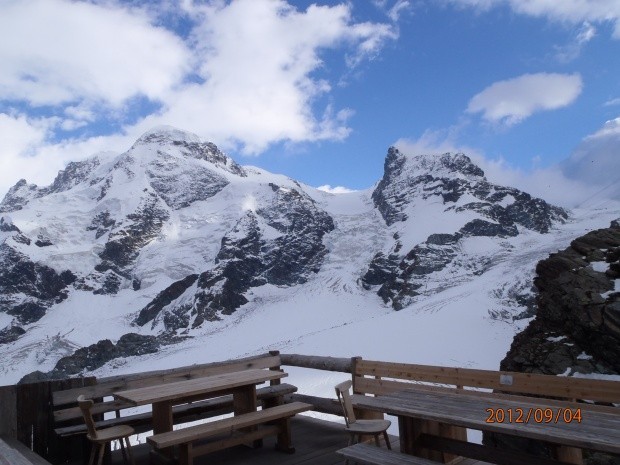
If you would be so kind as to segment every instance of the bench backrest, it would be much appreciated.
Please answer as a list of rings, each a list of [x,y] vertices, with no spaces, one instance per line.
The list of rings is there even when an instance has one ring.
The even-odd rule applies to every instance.
[[[182,367],[178,368],[102,378],[98,379],[94,385],[53,392],[52,399],[54,414],[54,420],[56,424],[83,418],[77,403],[77,397],[82,394],[87,398],[96,400],[92,410],[93,415],[122,410],[133,406],[117,400],[105,400],[104,397],[111,397],[113,393],[117,391],[173,382],[212,375],[249,369],[267,369],[276,370],[280,368],[281,362],[279,352],[271,352],[262,355],[227,361]],[[274,380],[271,384],[277,384],[280,380]]]
[[[364,360],[360,358],[355,358],[352,367],[355,394],[369,394],[382,395],[406,389],[409,382],[440,385],[451,388],[467,388],[494,390],[509,393],[538,396],[547,396],[570,400],[587,400],[602,403],[620,403],[620,381],[601,380],[523,373],[422,365]]]

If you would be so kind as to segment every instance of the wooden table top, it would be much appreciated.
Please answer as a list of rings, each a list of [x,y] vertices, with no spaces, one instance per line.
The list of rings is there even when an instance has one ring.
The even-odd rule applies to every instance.
[[[447,392],[433,392],[427,389],[417,389],[413,388],[380,397],[355,396],[354,406],[383,412],[389,414],[436,421],[474,429],[508,434],[551,442],[558,444],[620,454],[620,408],[617,412],[588,409],[588,404],[552,401],[548,406],[552,414],[552,420],[546,423],[544,413],[544,399],[531,399],[520,396],[506,396],[498,397],[493,395],[467,394],[465,390],[457,393]],[[496,416],[495,422],[488,422],[489,416],[487,409],[493,409],[504,417],[501,423]],[[581,423],[574,418],[575,408],[581,408]],[[523,414],[518,422],[519,413]]]
[[[133,403],[135,406],[160,402],[173,401],[214,392],[230,390],[243,386],[253,385],[288,376],[286,372],[258,369],[252,369],[235,372],[226,373],[163,384],[114,392],[114,397]]]

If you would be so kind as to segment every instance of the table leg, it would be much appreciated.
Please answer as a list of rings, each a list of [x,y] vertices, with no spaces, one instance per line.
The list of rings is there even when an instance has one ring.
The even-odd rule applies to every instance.
[[[174,430],[173,429],[173,424],[172,405],[168,402],[158,402],[152,404],[152,411],[153,433],[158,434]],[[160,453],[166,457],[173,458],[173,448],[160,449]]]
[[[277,450],[289,453],[294,453],[295,449],[292,444],[290,424],[290,418],[286,418],[279,421],[280,432],[278,433],[276,445]]]
[[[247,386],[243,386],[233,389],[233,410],[235,415],[256,411],[258,405],[255,385],[251,385]],[[252,442],[252,447],[257,448],[262,446],[262,439],[259,439]],[[241,431],[250,432],[255,431],[258,427],[249,427],[244,429]]]
[[[428,421],[402,416],[398,416],[399,426],[399,435],[401,452],[407,454],[429,459],[436,461],[440,463],[445,463],[444,454],[441,452],[431,450],[421,447],[419,441],[420,435],[426,433],[438,436],[440,432],[440,426],[438,422]]]
[[[401,452],[410,455],[414,455],[415,443],[416,438],[414,421],[412,417],[398,416],[399,431],[400,447]]]
[[[564,462],[573,464],[582,465],[583,461],[582,451],[581,449],[567,446],[557,446],[556,451],[557,459]]]

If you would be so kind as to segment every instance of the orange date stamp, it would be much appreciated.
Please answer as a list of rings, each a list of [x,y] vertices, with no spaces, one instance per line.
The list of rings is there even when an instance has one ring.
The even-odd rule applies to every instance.
[[[538,424],[549,423],[570,423],[574,422],[581,423],[582,419],[582,415],[581,408],[536,408],[531,407],[527,408],[488,408],[484,410],[488,413],[485,423],[521,423],[525,424],[532,423]]]

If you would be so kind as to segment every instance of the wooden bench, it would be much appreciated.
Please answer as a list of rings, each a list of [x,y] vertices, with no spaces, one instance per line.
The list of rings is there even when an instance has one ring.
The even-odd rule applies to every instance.
[[[380,396],[405,390],[413,385],[417,388],[427,388],[435,392],[444,391],[484,396],[486,391],[492,390],[497,396],[520,395],[584,402],[584,408],[604,411],[615,408],[610,405],[620,403],[620,383],[616,381],[554,376],[537,374],[422,365],[364,360],[359,357],[352,359],[353,393],[352,399],[354,406],[359,396],[368,395]],[[441,436],[458,444],[467,440],[465,428],[428,421],[423,423],[420,432],[435,436]],[[580,449],[569,447],[557,448],[557,459],[572,463],[580,463],[582,453]],[[435,450],[427,450],[426,457],[447,463],[459,457],[454,453],[437,450],[437,443]],[[359,411],[360,418],[376,418],[376,412],[367,412]]]
[[[5,437],[0,437],[0,465],[51,465],[50,463],[29,449],[23,444],[16,439]]]
[[[381,448],[364,443],[360,443],[335,451],[339,454],[343,455],[344,457],[360,464],[369,465],[437,465],[437,462],[422,458],[404,454],[391,450]]]
[[[53,392],[52,398],[55,433],[62,437],[66,437],[86,434],[86,429],[81,412],[77,406],[77,397],[81,394],[96,401],[91,411],[95,417],[97,429],[123,424],[132,426],[138,433],[149,431],[152,426],[151,412],[135,413],[128,413],[126,409],[136,408],[132,405],[112,398],[112,394],[117,391],[166,383],[212,375],[249,369],[263,369],[278,370],[281,364],[279,353],[273,352],[267,354],[224,362],[212,363],[144,373],[104,378],[99,379],[92,385]],[[229,413],[233,411],[233,401],[232,394],[212,399],[175,406],[173,412],[176,422],[188,422]],[[257,397],[261,404],[268,407],[282,403],[285,398],[298,390],[295,386],[274,380],[270,386],[257,389]],[[114,412],[115,418],[103,419],[104,414]]]
[[[313,409],[312,405],[300,402],[293,402],[219,420],[213,421],[182,429],[150,436],[146,440],[157,449],[163,449],[179,445],[179,465],[192,465],[194,457],[219,450],[254,441],[272,435],[278,435],[277,448],[287,452],[295,452],[291,445],[289,419],[296,414]],[[209,442],[199,443],[206,440]]]

